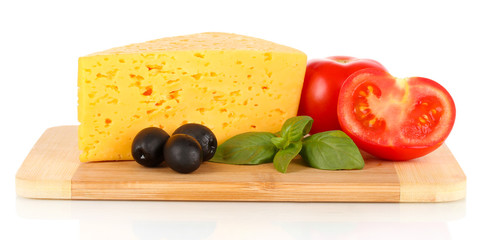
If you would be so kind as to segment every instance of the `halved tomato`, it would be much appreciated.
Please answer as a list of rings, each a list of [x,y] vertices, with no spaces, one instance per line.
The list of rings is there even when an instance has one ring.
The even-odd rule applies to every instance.
[[[311,60],[307,66],[299,105],[298,114],[300,116],[306,115],[312,117],[314,121],[310,133],[313,134],[326,131],[341,129],[337,115],[337,104],[339,92],[342,85],[347,78],[356,71],[367,68],[376,68],[385,70],[384,66],[375,60],[358,58],[346,56],[334,56],[321,59]]]
[[[430,79],[418,77],[404,78],[396,78],[384,71],[376,69],[365,69],[356,72],[349,77],[342,86],[338,100],[337,112],[339,121],[343,131],[351,137],[358,147],[375,156],[390,160],[407,160],[423,156],[438,148],[448,136],[454,124],[456,113],[455,105],[451,96],[441,85]]]

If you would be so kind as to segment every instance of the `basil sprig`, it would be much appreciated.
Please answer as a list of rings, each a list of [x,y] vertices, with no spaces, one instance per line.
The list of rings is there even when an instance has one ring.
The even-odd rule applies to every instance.
[[[273,162],[275,168],[280,172],[285,173],[291,160],[298,155],[302,148],[302,140],[305,135],[308,134],[312,126],[313,120],[310,116],[298,116],[289,119],[284,123],[280,132],[281,137],[275,137],[271,139],[272,142],[279,150],[275,156]]]
[[[291,161],[299,154],[309,166],[320,169],[328,170],[361,169],[364,165],[364,161],[357,147],[351,139],[346,134],[341,131],[330,131],[315,134],[306,138],[304,138],[309,132],[312,126],[313,120],[310,116],[298,116],[289,119],[284,123],[281,130],[275,134],[264,132],[250,132],[237,135],[226,141],[218,147],[215,156],[209,161],[214,162],[232,164],[259,164],[273,162],[275,169],[282,173],[285,173]]]

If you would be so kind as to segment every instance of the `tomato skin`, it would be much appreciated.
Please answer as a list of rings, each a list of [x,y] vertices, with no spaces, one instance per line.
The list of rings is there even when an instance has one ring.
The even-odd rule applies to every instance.
[[[385,69],[381,64],[374,60],[368,59],[361,59],[345,56],[334,56],[323,59],[310,61],[307,66],[299,107],[298,115],[306,115],[313,118],[314,122],[310,133],[312,134],[325,131],[341,129],[337,115],[337,104],[339,92],[342,85],[348,76],[359,70],[369,68]]]
[[[413,159],[426,155],[441,146],[450,133],[455,122],[456,112],[454,101],[446,89],[434,81],[426,78],[414,77],[398,80],[385,71],[373,69],[367,69],[358,71],[351,75],[343,85],[341,89],[338,101],[338,117],[343,131],[348,134],[359,148],[377,157],[388,160],[401,161]],[[369,96],[369,91],[361,94],[361,90],[371,86],[373,96]],[[374,119],[373,124],[368,123]],[[363,111],[358,110],[361,106]]]

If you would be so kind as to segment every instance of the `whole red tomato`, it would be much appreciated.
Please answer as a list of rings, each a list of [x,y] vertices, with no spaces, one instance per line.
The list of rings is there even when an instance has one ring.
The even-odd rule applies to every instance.
[[[319,60],[314,60],[308,63],[298,111],[298,115],[306,115],[312,117],[314,121],[310,134],[331,130],[337,130],[341,129],[337,115],[337,106],[339,91],[344,81],[353,73],[359,70],[369,68],[385,69],[381,64],[374,60],[366,59],[361,59],[345,56],[334,56]]]
[[[343,131],[349,135],[357,146],[375,156],[390,160],[407,160],[423,156],[440,147],[451,131],[456,117],[456,111],[454,102],[447,90],[434,81],[426,78],[417,77],[405,78],[395,78],[385,71],[376,69],[366,69],[354,72],[344,83],[339,94],[338,107],[338,115]]]

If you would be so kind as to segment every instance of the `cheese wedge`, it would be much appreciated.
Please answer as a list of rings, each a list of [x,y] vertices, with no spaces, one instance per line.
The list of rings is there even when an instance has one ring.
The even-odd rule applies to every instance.
[[[144,128],[154,126],[162,128],[170,134],[177,128],[186,123],[200,123],[211,129],[215,134],[220,144],[234,135],[250,131],[260,131],[277,132],[287,118],[296,116],[305,72],[307,56],[301,51],[260,39],[228,33],[202,33],[190,35],[165,38],[111,49],[79,58],[78,79],[78,90],[79,147],[81,151],[80,161],[132,160],[131,151],[131,144],[135,135]]]

